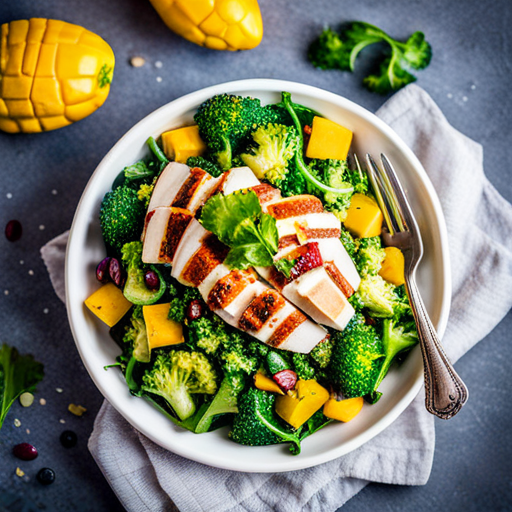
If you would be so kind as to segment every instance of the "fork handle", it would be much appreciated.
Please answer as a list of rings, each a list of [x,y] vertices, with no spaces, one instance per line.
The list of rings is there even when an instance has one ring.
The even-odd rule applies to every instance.
[[[424,365],[425,391],[425,402],[427,410],[441,419],[449,419],[455,415],[467,401],[468,393],[466,386],[453,367],[445,353],[435,330],[430,320],[416,284],[414,277],[408,277],[405,282],[418,332]]]

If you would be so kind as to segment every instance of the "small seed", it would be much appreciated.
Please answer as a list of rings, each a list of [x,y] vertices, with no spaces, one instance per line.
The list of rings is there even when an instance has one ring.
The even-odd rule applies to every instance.
[[[18,466],[16,469],[16,475],[19,477],[23,477],[25,474],[23,470],[21,470]]]
[[[15,420],[14,418],[14,423],[13,421],[15,427],[17,427],[17,428],[21,426],[21,422],[20,420],[16,418]]]
[[[139,56],[135,56],[130,59],[130,63],[132,67],[138,68],[144,66],[145,62],[145,58]]]
[[[29,407],[33,404],[34,400],[34,396],[29,392],[25,392],[20,395],[19,399],[20,403],[23,407]]]
[[[55,479],[55,473],[52,469],[48,468],[43,468],[37,473],[36,477],[39,482],[43,485],[48,485],[53,483]]]
[[[39,402],[41,406],[45,406],[47,402],[46,401],[44,398],[41,398],[39,401]]]
[[[80,417],[87,411],[87,409],[81,405],[69,404],[68,409],[68,411],[77,416]]]
[[[14,446],[13,451],[13,455],[21,460],[28,461],[34,460],[38,456],[38,452],[36,448],[32,445],[28,443],[21,443]]]

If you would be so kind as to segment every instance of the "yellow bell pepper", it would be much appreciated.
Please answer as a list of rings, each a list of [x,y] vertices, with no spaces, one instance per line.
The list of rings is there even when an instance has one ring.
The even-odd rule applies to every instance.
[[[28,20],[12,21],[1,26],[0,45],[0,130],[12,133],[22,132],[31,133],[52,130],[68,125],[89,115],[103,104],[109,93],[115,62],[113,51],[103,39],[82,27],[58,20],[34,18]]]
[[[363,194],[356,193],[352,196],[350,205],[348,209],[344,224],[346,228],[350,233],[359,238],[364,238],[377,236],[381,234],[383,218],[383,215],[378,205],[374,199]]]
[[[306,151],[306,157],[313,159],[329,159],[346,160],[352,140],[353,135],[352,131],[328,119],[317,116],[314,116],[312,124],[311,133]]]
[[[362,397],[350,398],[351,399],[338,400],[334,397],[332,397],[324,404],[323,411],[324,416],[343,422],[348,422],[358,415],[362,409],[364,401]]]
[[[303,380],[299,379],[296,384],[295,388],[287,394],[276,398],[275,407],[276,412],[279,416],[296,429],[306,422],[316,411],[320,409],[329,398],[329,392],[314,380]]]
[[[399,286],[405,283],[404,270],[404,265],[405,265],[403,253],[397,247],[385,247],[386,256],[381,265],[381,268],[379,274],[382,278],[394,285]]]
[[[149,350],[161,347],[180,344],[184,342],[183,332],[183,328],[180,323],[168,318],[170,303],[143,306],[143,317],[146,325]]]
[[[217,50],[246,50],[256,47],[261,41],[263,34],[263,25],[260,10],[257,0],[150,0],[152,5],[169,28],[186,39],[198,45]]]
[[[255,387],[261,390],[277,393],[284,396],[284,392],[275,381],[265,375],[259,370],[254,376],[254,383]]]
[[[101,287],[85,300],[85,305],[101,320],[111,327],[118,323],[121,319],[129,310],[133,305],[125,298],[121,289],[117,287],[112,283],[107,283]]]
[[[185,163],[189,157],[202,155],[206,151],[206,146],[199,134],[199,130],[197,125],[193,125],[165,132],[161,136],[164,153],[169,159],[181,163]]]

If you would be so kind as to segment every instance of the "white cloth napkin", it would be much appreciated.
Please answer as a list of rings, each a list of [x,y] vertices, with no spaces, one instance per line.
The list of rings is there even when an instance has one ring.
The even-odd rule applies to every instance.
[[[97,417],[89,443],[91,453],[122,503],[129,512],[179,511],[184,512],[259,512],[271,510],[281,512],[330,512],[340,507],[370,481],[395,484],[420,485],[427,483],[431,468],[434,449],[434,418],[425,411],[423,391],[393,424],[369,442],[350,454],[316,467],[287,473],[265,474],[247,474],[212,468],[183,458],[161,448],[136,431],[105,401]],[[423,164],[438,193],[447,223],[453,276],[452,310],[443,343],[452,361],[456,360],[491,331],[512,307],[512,206],[502,198],[483,174],[482,147],[452,128],[432,99],[419,87],[411,85],[393,96],[376,114],[387,123],[405,140]],[[47,244],[41,251],[57,293],[62,300],[64,294],[62,277],[67,232]]]

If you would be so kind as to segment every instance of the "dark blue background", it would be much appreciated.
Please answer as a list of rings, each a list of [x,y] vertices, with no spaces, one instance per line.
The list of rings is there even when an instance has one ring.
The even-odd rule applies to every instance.
[[[113,47],[117,62],[110,96],[103,107],[88,118],[64,129],[41,134],[12,136],[0,132],[0,226],[14,218],[23,222],[23,239],[13,244],[0,236],[0,340],[32,353],[45,364],[46,376],[31,408],[23,409],[15,403],[0,434],[0,510],[7,505],[7,493],[28,498],[36,508],[57,512],[71,511],[120,512],[122,508],[87,451],[86,443],[102,399],[82,365],[71,336],[64,306],[54,294],[38,250],[44,243],[69,228],[78,200],[95,166],[124,132],[154,109],[186,93],[215,83],[244,78],[279,78],[311,84],[341,94],[374,112],[387,98],[367,92],[360,84],[372,50],[364,54],[354,74],[315,70],[305,59],[307,45],[323,26],[357,19],[374,23],[400,39],[422,29],[435,50],[430,68],[418,73],[418,82],[436,101],[451,123],[462,132],[483,145],[486,174],[508,201],[512,200],[512,124],[510,120],[512,60],[512,9],[510,0],[468,0],[464,2],[393,0],[260,0],[265,29],[264,41],[254,51],[237,53],[211,51],[186,42],[167,29],[147,0],[88,0],[74,3],[67,0],[1,0],[0,23],[32,17],[56,18],[81,25],[101,35]],[[512,509],[512,461],[510,379],[512,317],[510,313],[496,329],[457,363],[457,370],[470,388],[470,400],[458,416],[448,422],[436,420],[437,436],[435,458],[430,480],[425,487],[402,487],[372,484],[343,507],[344,512],[374,510],[415,511],[495,511]],[[34,462],[20,462],[11,455],[12,445],[25,441],[32,442],[41,452]],[[35,481],[36,471],[50,465],[57,473],[56,484],[44,488]],[[59,434],[68,427],[79,434],[78,446],[67,451],[58,443]],[[71,401],[89,409],[82,418],[73,417],[66,409]],[[132,56],[144,56],[147,65],[137,70],[128,64]],[[14,475],[17,465],[25,471],[29,482]],[[43,407],[37,401],[43,396],[48,403]],[[13,425],[15,417],[21,420],[21,428]],[[10,504],[10,511],[21,510]]]

